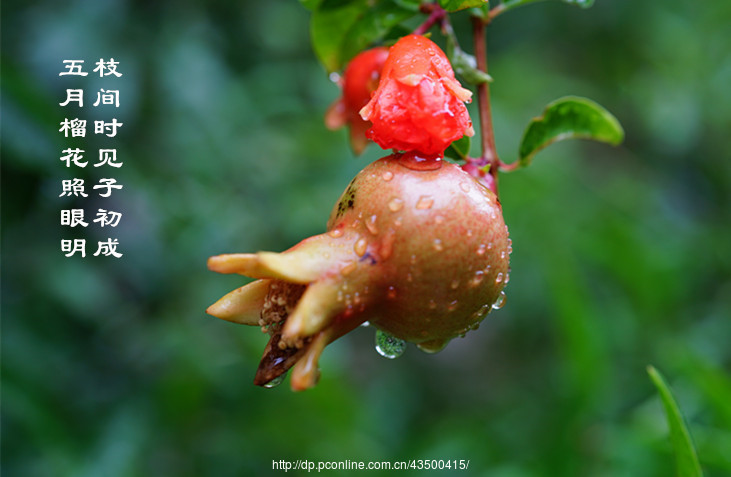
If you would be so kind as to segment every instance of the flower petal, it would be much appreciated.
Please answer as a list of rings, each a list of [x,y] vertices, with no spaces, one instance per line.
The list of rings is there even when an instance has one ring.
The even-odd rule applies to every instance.
[[[269,288],[271,281],[267,279],[254,281],[229,293],[220,299],[206,310],[207,313],[221,319],[242,324],[258,326],[261,313]]]
[[[293,368],[290,383],[292,390],[296,391],[300,391],[308,389],[316,385],[320,375],[318,367],[318,361],[325,347],[330,341],[330,334],[326,331],[318,334],[309,346],[302,357],[297,361]]]
[[[282,338],[284,342],[293,345],[299,340],[313,335],[329,326],[338,314],[344,311],[345,306],[342,302],[337,300],[337,294],[341,284],[331,280],[313,282],[307,289],[294,310],[287,320],[282,331]]]

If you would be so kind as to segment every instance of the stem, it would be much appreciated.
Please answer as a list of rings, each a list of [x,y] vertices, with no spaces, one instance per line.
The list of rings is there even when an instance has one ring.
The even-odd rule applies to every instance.
[[[489,22],[493,20],[497,16],[505,11],[505,7],[503,3],[501,3],[489,10],[487,21],[488,25],[490,23]]]
[[[428,4],[422,5],[421,9],[423,13],[429,13],[429,15],[423,23],[413,31],[414,34],[423,35],[435,24],[442,21],[446,18],[446,11],[436,3],[434,4]]]
[[[481,165],[489,165],[489,173],[490,179],[485,177],[488,186],[497,194],[497,178],[498,168],[500,163],[495,146],[490,103],[490,94],[489,83],[485,82],[477,86],[481,141],[481,148],[482,154],[480,158]],[[477,68],[481,71],[487,73],[486,24],[481,18],[472,17],[474,50],[477,63]]]

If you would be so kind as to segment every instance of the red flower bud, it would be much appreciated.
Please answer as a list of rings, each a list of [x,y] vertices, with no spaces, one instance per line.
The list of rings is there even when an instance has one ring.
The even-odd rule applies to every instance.
[[[415,151],[428,155],[441,155],[450,143],[464,135],[471,136],[475,133],[464,102],[470,101],[472,92],[461,87],[445,54],[435,43],[422,36],[413,34],[402,38],[391,48],[382,72],[379,85],[370,101],[360,112],[363,119],[371,121],[374,125],[365,135],[385,149],[391,148],[404,151]]]
[[[363,52],[352,59],[344,72],[342,82],[343,96],[330,107],[325,117],[326,126],[331,129],[338,129],[346,124],[349,125],[351,146],[356,154],[361,154],[367,145],[366,131],[371,127],[371,123],[361,118],[359,111],[367,104],[378,85],[383,66],[388,56],[388,47],[377,47]]]

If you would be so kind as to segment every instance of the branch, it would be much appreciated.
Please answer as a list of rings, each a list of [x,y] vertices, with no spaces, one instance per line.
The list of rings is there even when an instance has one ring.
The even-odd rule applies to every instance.
[[[481,150],[482,154],[479,160],[480,166],[489,165],[489,175],[491,179],[487,184],[497,195],[497,178],[498,168],[500,163],[495,146],[490,103],[490,94],[489,83],[485,82],[477,86],[481,142]],[[481,18],[472,17],[473,32],[474,52],[477,63],[477,68],[481,71],[487,73],[486,24]]]

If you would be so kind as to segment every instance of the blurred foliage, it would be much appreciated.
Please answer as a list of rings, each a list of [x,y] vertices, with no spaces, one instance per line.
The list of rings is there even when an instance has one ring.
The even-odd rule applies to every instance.
[[[353,159],[344,132],[326,131],[321,117],[338,92],[316,60],[309,41],[310,12],[295,0],[245,1],[6,1],[2,3],[2,470],[4,476],[260,475],[270,473],[273,459],[339,460],[471,459],[468,476],[668,476],[675,470],[661,403],[644,369],[650,363],[663,370],[686,417],[706,476],[731,473],[731,163],[727,147],[731,121],[731,2],[599,0],[587,11],[558,2],[540,2],[500,15],[487,32],[498,152],[509,162],[516,158],[524,127],[550,100],[570,93],[593,98],[618,117],[628,135],[620,148],[584,142],[551,146],[530,168],[501,177],[501,196],[514,247],[507,306],[489,316],[480,328],[433,356],[410,347],[399,360],[385,360],[373,350],[373,330],[362,328],[327,348],[321,363],[323,377],[316,389],[303,393],[258,388],[250,384],[266,338],[260,332],[210,318],[204,308],[246,279],[207,272],[205,258],[216,253],[283,249],[323,229],[331,206],[355,172],[382,153],[372,146],[363,158]],[[67,111],[57,106],[68,87],[111,88],[112,80],[122,93],[115,117],[124,124],[114,142],[124,166],[113,174],[125,188],[107,199],[59,199],[61,180],[77,176],[94,182],[104,171],[66,169],[57,157],[70,142],[57,131]],[[59,210],[76,206],[123,211],[122,223],[114,231],[124,258],[63,258],[60,238],[105,239],[107,229],[72,230],[59,226]],[[119,61],[120,79],[59,77],[63,59],[84,59],[87,67],[109,56]],[[470,46],[467,12],[453,15],[461,44]],[[110,144],[93,136],[78,144],[91,150]],[[92,107],[78,113],[101,120]]]

